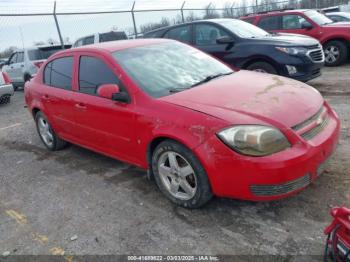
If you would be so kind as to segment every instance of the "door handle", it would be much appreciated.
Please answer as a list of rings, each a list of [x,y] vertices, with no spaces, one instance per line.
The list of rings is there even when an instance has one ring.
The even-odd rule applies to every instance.
[[[85,104],[83,103],[79,103],[75,104],[75,107],[79,109],[86,109],[87,108]]]

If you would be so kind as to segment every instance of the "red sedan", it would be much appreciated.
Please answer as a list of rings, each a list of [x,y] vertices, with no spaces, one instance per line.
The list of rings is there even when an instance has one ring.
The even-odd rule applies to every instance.
[[[295,193],[306,187],[321,174],[325,164],[337,145],[340,125],[337,115],[314,88],[297,81],[273,75],[244,71],[236,72],[217,60],[194,48],[172,40],[143,39],[111,42],[62,51],[50,57],[40,69],[38,73],[25,87],[25,97],[27,105],[35,120],[40,138],[49,150],[59,150],[69,142],[149,170],[161,191],[172,201],[184,207],[193,208],[203,205],[214,195],[218,196],[258,201],[279,199]]]

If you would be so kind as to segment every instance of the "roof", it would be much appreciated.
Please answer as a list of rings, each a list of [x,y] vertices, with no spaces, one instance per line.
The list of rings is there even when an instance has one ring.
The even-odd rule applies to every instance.
[[[112,41],[83,46],[72,49],[68,49],[67,51],[78,50],[82,51],[101,50],[112,52],[130,48],[134,48],[136,47],[155,44],[169,42],[173,41],[175,40],[163,39],[132,39],[130,40],[122,40]]]
[[[289,10],[279,10],[263,12],[259,13],[255,13],[251,14],[241,17],[242,18],[254,17],[259,16],[265,16],[284,13],[300,13],[305,12],[311,10],[309,9],[293,9]]]

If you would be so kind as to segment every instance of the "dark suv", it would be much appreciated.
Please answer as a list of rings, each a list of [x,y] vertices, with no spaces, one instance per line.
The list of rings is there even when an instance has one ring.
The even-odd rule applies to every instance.
[[[321,69],[324,64],[324,55],[321,44],[315,39],[306,36],[286,34],[271,34],[255,26],[240,20],[232,19],[214,19],[210,20],[204,20],[163,28],[148,32],[143,36],[146,38],[169,38],[181,41],[189,44],[218,58],[228,64],[232,66],[244,69],[277,74],[299,80],[305,82],[321,75]]]

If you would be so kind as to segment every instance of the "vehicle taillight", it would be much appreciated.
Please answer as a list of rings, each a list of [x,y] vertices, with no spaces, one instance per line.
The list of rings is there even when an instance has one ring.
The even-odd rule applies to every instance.
[[[39,70],[40,66],[44,63],[42,61],[38,62],[34,62],[34,64]]]
[[[2,72],[4,81],[5,81],[5,84],[11,84],[11,81],[8,75],[4,72]]]

